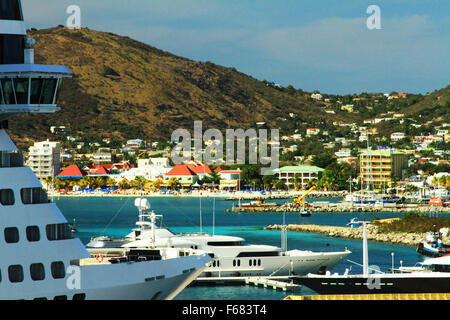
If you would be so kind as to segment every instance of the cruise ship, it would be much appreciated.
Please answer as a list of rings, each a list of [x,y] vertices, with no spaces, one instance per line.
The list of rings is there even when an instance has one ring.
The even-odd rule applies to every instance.
[[[0,217],[0,238],[0,299],[95,300],[126,299],[172,299],[198,276],[212,260],[207,254],[194,249],[152,248],[141,250],[126,249],[93,254],[88,251],[78,238],[73,237],[69,224],[57,206],[48,199],[39,180],[29,167],[25,167],[22,155],[6,132],[11,117],[17,114],[29,114],[52,113],[59,110],[55,103],[62,79],[73,76],[68,67],[34,64],[34,40],[27,37],[20,0],[0,0]]]
[[[92,239],[86,246],[93,248],[143,248],[157,246],[163,247],[200,249],[207,252],[213,259],[212,263],[199,277],[217,278],[259,276],[291,276],[304,275],[310,273],[324,273],[332,269],[352,252],[347,250],[332,252],[316,252],[305,250],[287,250],[286,240],[283,236],[283,244],[281,248],[276,246],[266,245],[244,244],[244,238],[224,235],[213,235],[201,232],[185,233],[176,234],[166,228],[156,226],[156,220],[163,217],[150,210],[150,204],[146,198],[137,198],[134,205],[140,210],[136,228],[123,238],[112,238],[103,235]]]

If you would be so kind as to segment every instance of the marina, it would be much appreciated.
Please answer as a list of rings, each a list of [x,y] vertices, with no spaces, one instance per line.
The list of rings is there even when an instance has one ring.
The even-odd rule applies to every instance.
[[[137,214],[134,204],[135,197],[107,199],[100,197],[88,197],[86,198],[62,198],[55,200],[69,220],[76,218],[78,231],[77,235],[84,243],[88,243],[93,237],[105,234],[114,237],[125,237],[134,226]],[[279,230],[263,230],[264,227],[275,223],[280,224],[284,221],[281,213],[273,212],[263,215],[255,213],[240,213],[231,215],[225,211],[230,208],[232,203],[223,199],[202,198],[203,222],[203,232],[213,233],[213,209],[215,200],[215,234],[243,237],[250,243],[258,244],[281,245],[281,236]],[[175,299],[200,300],[204,299],[217,300],[229,299],[260,300],[278,300],[286,298],[284,291],[250,285],[245,286],[242,281],[238,284],[190,286],[184,289]],[[350,263],[346,260],[362,261],[362,241],[359,239],[331,237],[316,230],[296,232],[288,230],[288,248],[307,248],[311,250],[331,250],[336,249],[343,250],[348,249],[352,253],[332,270],[343,274]],[[169,226],[173,232],[199,232],[199,198],[185,198],[155,197],[150,200],[152,209],[158,212],[165,212],[164,219],[164,225]],[[381,270],[389,270],[392,266],[392,252],[395,252],[394,263],[398,268],[401,260],[404,265],[413,265],[424,258],[416,252],[415,246],[369,241],[369,255],[371,264],[379,266]],[[345,227],[348,221],[354,217],[353,213],[342,213],[338,215],[325,212],[319,212],[310,217],[301,217],[297,214],[287,212],[286,217],[286,225],[321,225],[331,227],[350,229]],[[317,293],[303,285],[295,295],[316,295]],[[397,213],[385,212],[383,218],[396,218],[401,215]],[[364,219],[370,219],[376,216],[372,213],[366,213]],[[358,272],[360,266],[352,265],[354,272]]]

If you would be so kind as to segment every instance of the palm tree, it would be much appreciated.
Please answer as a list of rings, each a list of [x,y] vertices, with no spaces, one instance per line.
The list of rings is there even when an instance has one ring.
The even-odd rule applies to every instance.
[[[169,188],[171,188],[173,190],[177,189],[182,186],[181,185],[178,179],[178,178],[173,177],[169,179],[168,184]]]

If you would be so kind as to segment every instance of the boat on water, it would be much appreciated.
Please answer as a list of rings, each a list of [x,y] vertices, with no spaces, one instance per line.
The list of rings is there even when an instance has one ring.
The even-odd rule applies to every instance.
[[[301,212],[300,210],[300,215],[303,217],[308,217],[312,215],[311,210],[310,210],[303,208]]]
[[[258,199],[256,200],[245,203],[243,203],[242,202],[241,207],[278,207],[281,205],[275,202],[269,203],[264,202],[264,199]]]
[[[352,228],[355,227],[361,227],[363,223],[356,217],[355,217],[351,219],[350,220],[350,221],[346,224]]]
[[[397,269],[391,269],[390,272],[382,272],[377,268],[368,264],[366,222],[363,222],[363,233],[364,237],[363,252],[363,274],[350,274],[349,268],[342,274],[332,273],[320,274],[309,274],[302,277],[296,278],[296,282],[305,286],[320,294],[372,294],[395,293],[446,293],[450,292],[450,255],[437,258],[431,258],[419,263],[412,267],[404,267]]]
[[[393,196],[385,194],[379,194],[374,191],[370,190],[361,190],[360,192],[356,192],[352,193],[346,195],[342,201],[343,204],[362,205],[377,205],[398,204],[401,199],[397,196]]]
[[[153,248],[151,252],[147,250],[135,251],[125,248],[111,252],[89,252],[78,238],[74,237],[69,224],[55,203],[50,201],[40,182],[29,166],[24,166],[24,158],[6,132],[10,118],[17,114],[29,114],[52,113],[60,110],[56,105],[57,93],[63,78],[71,77],[72,73],[66,66],[58,66],[34,64],[34,39],[27,38],[20,0],[0,0],[0,96],[0,210],[3,239],[0,243],[1,256],[0,267],[0,300],[14,299],[97,300],[124,299],[172,299],[204,270],[211,259],[206,253],[194,249],[174,248]]]
[[[206,251],[213,259],[212,264],[199,277],[217,278],[253,276],[281,276],[302,275],[312,272],[324,273],[333,268],[352,252],[347,250],[332,252],[316,252],[304,250],[287,250],[286,237],[282,238],[284,244],[280,247],[266,245],[244,244],[244,239],[240,237],[224,235],[218,235],[201,232],[183,233],[175,233],[161,226],[156,226],[156,219],[162,219],[162,215],[156,215],[154,211],[150,211],[150,205],[146,198],[137,198],[134,203],[139,210],[139,218],[136,223],[137,227],[124,238],[118,239],[102,236],[91,239],[87,246],[93,248],[112,248],[116,247],[127,248],[143,248],[155,246],[181,248],[192,248]]]
[[[418,244],[417,248],[417,252],[425,256],[436,257],[444,256],[445,255],[450,254],[450,245],[444,244],[442,240],[442,236],[441,232],[433,231],[431,232],[427,232],[425,238]]]

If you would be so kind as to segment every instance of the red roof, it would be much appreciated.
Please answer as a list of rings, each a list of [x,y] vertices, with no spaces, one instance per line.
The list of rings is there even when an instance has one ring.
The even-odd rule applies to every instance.
[[[97,174],[101,175],[108,174],[108,172],[104,166],[99,166],[97,170],[91,173],[92,174]]]
[[[240,174],[241,172],[241,170],[223,170],[219,173],[232,174]]]
[[[211,168],[210,170],[209,166],[200,164],[189,164],[187,165],[190,170],[197,174],[208,174],[212,173]]]
[[[177,165],[171,169],[167,174],[166,172],[166,176],[192,176],[197,174],[191,170],[188,166],[189,165]]]
[[[77,165],[69,165],[68,167],[64,168],[62,172],[57,176],[61,177],[83,177],[83,174]]]
[[[224,167],[218,167],[213,171],[217,173],[218,173],[224,170],[228,170],[228,168]]]

